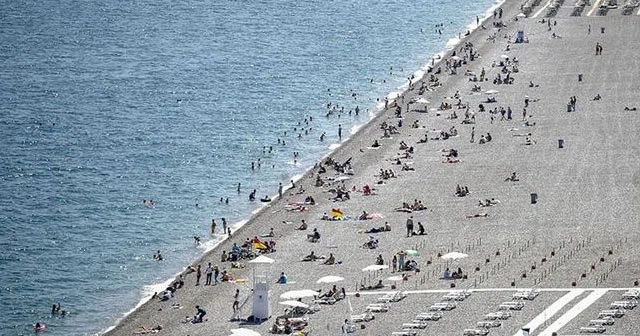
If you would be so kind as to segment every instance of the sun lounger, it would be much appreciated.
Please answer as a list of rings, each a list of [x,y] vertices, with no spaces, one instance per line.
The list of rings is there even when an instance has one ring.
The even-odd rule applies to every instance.
[[[414,330],[404,330],[402,331],[392,332],[392,335],[397,336],[416,336],[417,334],[418,333]]]
[[[452,310],[456,308],[456,306],[455,302],[439,302],[441,303],[437,303],[429,307],[429,311],[448,311]]]
[[[513,294],[512,298],[515,300],[532,300],[536,298],[539,294],[539,290],[528,290],[526,291],[519,291]]]
[[[329,297],[325,297],[313,300],[313,303],[318,304],[327,304],[332,305],[336,303],[338,301],[332,296],[327,296]]]
[[[627,309],[632,309],[636,307],[637,305],[637,301],[633,300],[634,301],[628,301],[614,301],[610,306],[611,309],[616,309],[620,308]]]
[[[408,329],[425,329],[427,326],[428,325],[424,322],[419,322],[417,323],[404,323],[402,324],[403,330]]]
[[[477,322],[477,326],[481,328],[489,329],[490,328],[496,328],[502,326],[502,322],[501,322],[497,320],[494,320],[490,321],[481,321]]]
[[[382,304],[376,303],[378,304],[369,304],[366,308],[365,310],[368,312],[388,312],[390,307],[389,306],[388,304]]]
[[[502,310],[522,310],[520,309],[524,308],[524,303],[523,303],[519,301],[514,301],[510,302],[503,302],[503,303],[499,305],[499,309]]]
[[[480,336],[487,335],[489,332],[489,330],[484,328],[478,328],[476,329],[464,329],[463,334],[463,336]]]
[[[604,317],[600,319],[590,320],[589,325],[612,325],[615,323],[615,319],[612,317]]]
[[[371,312],[367,312],[365,313],[356,315],[352,315],[351,318],[353,322],[367,322],[372,320],[376,318],[375,317]]]
[[[398,291],[390,293],[389,293],[377,299],[377,302],[382,302],[386,303],[391,302],[397,302],[405,298],[406,296],[407,295],[402,292]]]
[[[622,295],[623,299],[640,299],[640,290],[637,290],[633,289],[626,292]]]
[[[600,325],[601,326],[596,326],[582,327],[580,328],[580,332],[583,333],[604,333],[606,330],[606,328]]]
[[[625,312],[623,309],[612,309],[610,310],[603,310],[599,313],[598,318],[610,317],[615,318],[619,318],[623,316],[624,316]]]
[[[438,321],[441,317],[442,319],[442,314],[438,312],[431,312],[427,313],[422,313],[416,316],[415,320],[422,321]]]
[[[445,295],[442,299],[446,301],[463,301],[471,294],[460,291],[456,291],[458,292],[452,292],[448,294]]]
[[[490,313],[486,315],[485,314],[485,319],[488,320],[505,320],[511,317],[511,313],[507,311],[502,311],[498,312]]]

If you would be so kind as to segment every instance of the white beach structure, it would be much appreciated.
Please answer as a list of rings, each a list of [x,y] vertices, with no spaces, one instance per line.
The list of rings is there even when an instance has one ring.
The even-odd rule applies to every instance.
[[[260,256],[248,262],[254,266],[253,273],[253,302],[252,315],[253,319],[259,321],[269,319],[271,315],[270,293],[269,286],[269,276],[270,267],[274,262],[274,260],[265,256]]]

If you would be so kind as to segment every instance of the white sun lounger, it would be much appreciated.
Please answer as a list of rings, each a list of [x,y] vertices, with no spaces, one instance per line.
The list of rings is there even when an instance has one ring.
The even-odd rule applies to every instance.
[[[525,291],[519,291],[513,294],[512,298],[515,300],[532,300],[536,298],[539,294],[539,290],[527,290]]]
[[[623,316],[624,316],[625,312],[623,309],[612,309],[610,310],[603,310],[599,313],[598,318],[610,317],[615,318],[619,318]]]
[[[580,330],[581,333],[604,333],[606,330],[606,328],[602,326],[592,326],[588,327],[581,327]]]
[[[467,297],[468,296],[463,293],[450,293],[443,296],[442,300],[447,301],[464,301]]]
[[[633,300],[629,300],[625,301],[614,301],[610,306],[611,309],[616,309],[620,308],[627,309],[632,309],[636,307],[637,305],[637,301]]]
[[[392,332],[392,335],[397,336],[416,336],[417,334],[418,333],[414,330],[404,330],[402,331]]]
[[[436,321],[442,318],[442,314],[438,312],[431,312],[427,313],[422,313],[418,315],[417,315],[415,320],[422,321]]]
[[[492,328],[496,328],[501,326],[502,324],[503,323],[497,320],[492,320],[490,321],[481,321],[477,322],[477,326],[481,328],[487,328],[485,329]]]
[[[640,299],[640,290],[637,290],[633,289],[626,292],[622,294],[623,299]]]
[[[441,303],[437,303],[429,307],[429,311],[448,311],[452,310],[456,308],[456,303],[454,302],[439,302]]]
[[[514,301],[510,302],[503,302],[503,303],[499,305],[499,309],[502,310],[522,310],[520,309],[524,308],[524,303],[523,303],[520,301]]]
[[[463,336],[481,336],[486,335],[490,332],[488,331],[490,330],[482,328],[479,328],[475,329],[464,329],[463,334]]]
[[[410,329],[424,329],[427,327],[427,323],[423,322],[419,322],[417,323],[404,323],[402,324],[403,330]]]
[[[615,319],[612,317],[604,317],[600,319],[598,319],[590,320],[589,325],[612,325],[615,323]]]
[[[486,315],[485,314],[485,319],[490,320],[505,320],[511,317],[511,313],[507,311],[502,311],[498,312],[490,313]]]
[[[353,322],[367,322],[372,320],[376,318],[375,317],[371,312],[364,312],[366,313],[356,315],[352,315],[351,318]]]
[[[368,312],[385,312],[389,311],[390,308],[388,304],[382,304],[376,303],[378,304],[369,304],[366,308],[365,310]]]
[[[397,302],[405,298],[406,294],[402,292],[398,291],[390,293],[389,293],[377,299],[377,302],[382,302],[386,303],[393,302]]]

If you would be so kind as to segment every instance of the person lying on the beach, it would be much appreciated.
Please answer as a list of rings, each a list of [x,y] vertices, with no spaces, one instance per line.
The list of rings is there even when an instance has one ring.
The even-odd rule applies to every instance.
[[[593,99],[594,101],[598,101],[602,99],[601,95],[599,94],[597,94]]]
[[[465,217],[470,218],[475,218],[484,217],[488,217],[490,216],[486,213],[479,213],[477,214],[468,215]]]
[[[428,136],[429,135],[425,134],[424,138],[419,140],[417,143],[421,144],[422,143],[427,143],[428,141]]]
[[[372,249],[376,249],[378,246],[378,240],[374,238],[376,237],[369,236],[369,240],[363,244],[362,245],[361,247],[363,248]]]
[[[404,163],[401,169],[403,171],[415,171],[415,168],[408,166],[408,164],[406,163]]]
[[[478,206],[483,207],[493,206],[498,204],[500,201],[494,198],[490,199],[485,199],[484,202],[481,200],[479,200]]]
[[[360,216],[359,215],[357,219],[360,220],[367,220],[371,218],[368,218],[369,214],[365,211],[363,211],[363,212]]]
[[[458,163],[462,162],[461,160],[456,158],[447,157],[441,162],[446,163]]]
[[[391,227],[389,223],[385,221],[385,225],[381,227],[377,228],[371,228],[363,232],[366,233],[375,233],[386,232],[391,231]]]
[[[146,328],[143,326],[139,327],[137,331],[133,332],[133,334],[144,334],[157,333],[163,329],[162,325],[158,325],[158,326],[151,328]]]
[[[632,107],[630,108],[625,106],[624,110],[627,111],[637,111],[637,108],[636,107]]]
[[[510,177],[507,178],[503,181],[508,182],[512,182],[519,181],[519,180],[516,175],[516,172],[513,172]]]
[[[525,142],[524,145],[532,145],[536,143],[534,139],[533,141],[530,136],[529,136],[525,138]]]
[[[372,286],[366,286],[362,285],[360,289],[361,290],[372,290],[384,288],[384,284],[383,284],[382,280],[379,280],[379,281],[376,285]]]
[[[323,256],[316,256],[314,252],[315,251],[311,251],[311,253],[303,258],[302,261],[314,261],[320,259],[325,259],[325,257]]]

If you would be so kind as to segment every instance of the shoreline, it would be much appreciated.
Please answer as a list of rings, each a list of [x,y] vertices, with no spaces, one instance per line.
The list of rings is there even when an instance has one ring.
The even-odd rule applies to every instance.
[[[496,0],[484,13],[484,17],[479,16],[479,24],[475,25],[473,21],[464,26],[463,30],[459,32],[460,37],[455,36],[447,39],[443,48],[431,57],[421,66],[411,74],[415,76],[413,90],[409,86],[409,82],[405,81],[385,96],[389,101],[389,108],[385,109],[382,100],[377,103],[373,103],[375,108],[371,110],[369,119],[361,124],[354,125],[356,132],[350,132],[350,136],[344,140],[328,145],[328,151],[316,161],[321,162],[332,156],[339,155],[354,141],[359,141],[358,137],[369,130],[389,112],[393,109],[393,105],[397,103],[397,99],[411,94],[417,84],[425,81],[425,76],[429,74],[426,70],[430,67],[436,68],[458,48],[464,42],[475,39],[484,30],[480,29],[483,23],[490,21],[493,11],[516,2],[508,0]],[[277,194],[270,195],[272,201],[263,204],[250,212],[249,217],[237,221],[229,226],[232,230],[232,237],[227,237],[218,241],[212,247],[207,247],[197,259],[187,264],[187,266],[203,264],[206,259],[218,259],[212,255],[232,238],[246,230],[270,209],[281,202],[286,201],[284,196],[290,191],[291,184],[284,184],[283,198],[279,198]],[[141,298],[132,309],[124,313],[122,317],[116,320],[115,324],[100,331],[95,335],[111,335],[134,314],[138,312],[153,300],[153,292]],[[188,269],[185,267],[163,282],[143,286],[143,288],[165,288],[174,281]],[[297,183],[313,177],[315,166],[308,166],[302,174],[297,174],[287,179]],[[441,87],[427,93],[432,93],[447,87],[446,83]],[[503,20],[510,20],[508,13]],[[409,110],[405,111],[405,115],[410,114]],[[466,30],[471,33],[465,35]],[[210,241],[203,241],[203,245]],[[419,72],[422,76],[416,76]]]

